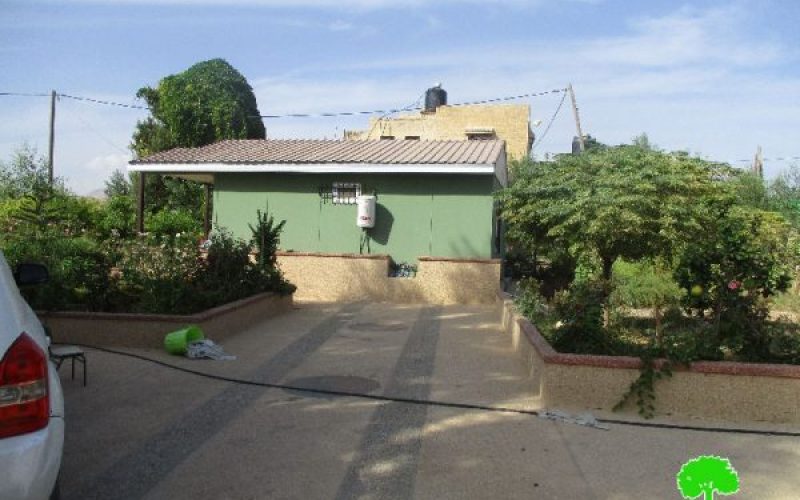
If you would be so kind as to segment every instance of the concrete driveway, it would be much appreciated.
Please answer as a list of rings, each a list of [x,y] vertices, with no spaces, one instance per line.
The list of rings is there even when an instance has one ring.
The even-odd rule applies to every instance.
[[[61,487],[66,499],[182,499],[517,498],[614,498],[679,498],[674,478],[682,463],[703,453],[728,456],[740,474],[742,498],[797,498],[800,491],[800,438],[706,432],[614,425],[607,431],[549,421],[527,415],[313,394],[212,380],[140,360],[92,350],[89,354],[90,385],[84,388],[62,368],[67,410],[67,433]],[[407,306],[382,304],[306,305],[230,338],[223,347],[239,359],[227,362],[193,361],[147,350],[126,351],[221,376],[334,390],[537,410],[522,368],[499,329],[495,308],[476,306]]]

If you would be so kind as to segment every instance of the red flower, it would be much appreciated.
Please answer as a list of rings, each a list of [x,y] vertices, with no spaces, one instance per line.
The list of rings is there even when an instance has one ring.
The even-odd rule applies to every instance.
[[[742,283],[736,280],[731,280],[728,284],[728,288],[733,291],[739,289]]]

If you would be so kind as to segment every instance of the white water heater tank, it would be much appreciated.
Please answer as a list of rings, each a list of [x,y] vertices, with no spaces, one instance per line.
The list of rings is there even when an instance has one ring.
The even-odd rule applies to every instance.
[[[372,228],[375,226],[376,204],[376,196],[372,195],[363,195],[358,197],[356,201],[357,207],[357,226],[361,228]]]

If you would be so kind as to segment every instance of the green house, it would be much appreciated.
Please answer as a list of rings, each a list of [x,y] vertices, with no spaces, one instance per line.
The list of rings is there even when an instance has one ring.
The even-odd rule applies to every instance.
[[[450,141],[393,140],[231,140],[197,148],[180,148],[156,154],[131,163],[131,171],[181,177],[213,185],[213,224],[247,240],[251,236],[248,224],[255,223],[257,210],[268,210],[278,220],[287,220],[280,245],[284,251],[326,254],[384,254],[398,263],[415,263],[421,255],[457,259],[490,259],[500,257],[502,252],[500,230],[493,193],[507,183],[505,143],[496,140]],[[374,227],[366,229],[357,226],[357,200],[364,195],[375,195]]]

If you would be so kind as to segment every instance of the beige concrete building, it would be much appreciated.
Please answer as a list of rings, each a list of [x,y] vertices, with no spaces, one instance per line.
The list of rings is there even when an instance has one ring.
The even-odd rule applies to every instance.
[[[496,139],[505,140],[508,160],[526,157],[529,153],[534,137],[530,127],[530,107],[526,105],[469,105],[455,106],[442,105],[416,113],[406,114],[391,118],[371,118],[368,129],[359,131],[345,131],[345,139],[352,140],[383,139],[459,140],[471,140]]]

